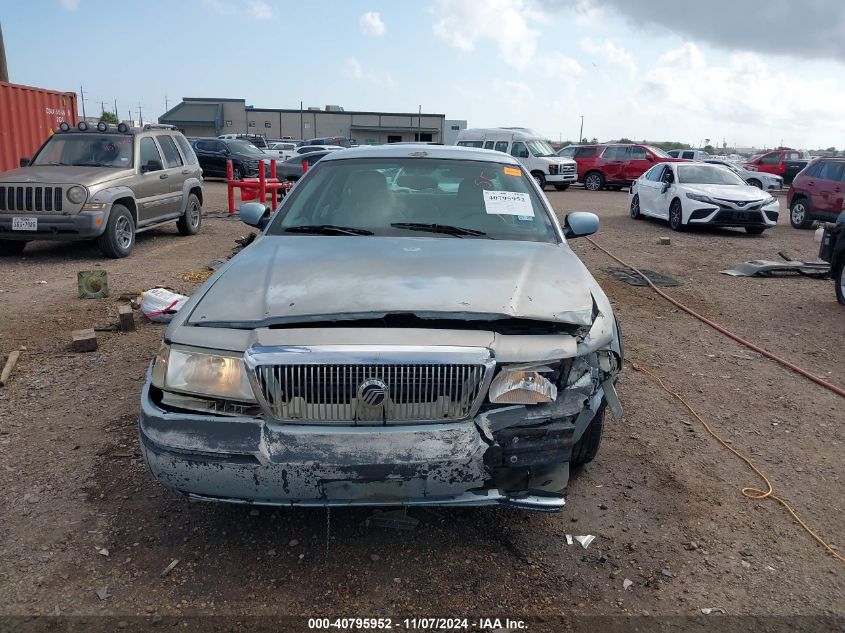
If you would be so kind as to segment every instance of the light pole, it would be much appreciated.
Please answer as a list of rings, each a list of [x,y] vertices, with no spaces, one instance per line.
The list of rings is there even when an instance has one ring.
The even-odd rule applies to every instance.
[[[579,115],[581,120],[581,124],[580,129],[578,143],[581,143],[583,140],[583,129],[584,117],[583,115]]]

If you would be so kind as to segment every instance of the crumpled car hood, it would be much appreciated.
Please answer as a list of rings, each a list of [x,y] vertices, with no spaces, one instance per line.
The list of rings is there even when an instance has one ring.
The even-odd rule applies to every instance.
[[[566,244],[428,237],[269,236],[260,238],[230,261],[199,297],[185,307],[191,312],[185,324],[248,328],[273,325],[381,317],[388,314],[413,314],[422,318],[444,318],[481,319],[514,318],[541,320],[584,326],[593,323],[592,277]]]

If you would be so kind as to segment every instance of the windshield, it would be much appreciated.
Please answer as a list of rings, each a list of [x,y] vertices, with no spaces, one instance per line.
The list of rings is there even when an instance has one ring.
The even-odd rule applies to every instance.
[[[746,185],[744,181],[725,167],[713,165],[677,165],[678,182],[682,184],[706,184],[729,185]]]
[[[133,164],[133,137],[128,135],[90,134],[54,134],[30,164],[34,166],[59,165],[64,166],[89,166],[119,168],[131,168]]]
[[[233,153],[246,154],[260,156],[265,156],[264,152],[248,142],[240,140],[230,140],[226,142],[229,148]]]
[[[555,156],[553,149],[545,141],[534,140],[525,142],[534,157],[546,157]]]
[[[322,161],[287,195],[267,234],[302,234],[304,227],[337,227],[381,236],[518,240],[555,243],[559,241],[548,213],[529,180],[518,166],[494,162],[440,159],[402,158],[369,158]]]
[[[655,155],[659,157],[666,158],[672,158],[669,154],[663,150],[659,148],[651,146],[647,146],[647,149]]]
[[[571,145],[558,151],[557,155],[561,157],[565,157],[570,158],[574,157],[576,150],[578,146]]]

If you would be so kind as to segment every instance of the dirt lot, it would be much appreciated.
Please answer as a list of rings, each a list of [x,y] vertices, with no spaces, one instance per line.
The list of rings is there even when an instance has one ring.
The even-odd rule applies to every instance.
[[[730,614],[845,615],[845,566],[824,552],[776,503],[744,500],[739,489],[760,483],[753,473],[713,440],[681,406],[642,374],[627,368],[619,383],[625,419],[608,424],[600,456],[571,483],[565,512],[548,516],[503,509],[409,511],[421,523],[412,533],[368,526],[369,510],[271,510],[190,503],[166,491],[151,478],[139,456],[136,429],[140,386],[164,326],[142,324],[131,334],[100,333],[97,353],[75,354],[68,349],[71,330],[116,322],[119,295],[161,284],[189,293],[196,287],[179,277],[232,250],[233,240],[249,231],[240,222],[206,217],[200,236],[182,239],[174,227],[140,235],[133,256],[122,261],[102,259],[93,244],[30,244],[23,256],[0,261],[0,356],[23,345],[26,349],[8,387],[0,389],[0,614],[227,614],[552,616],[558,614],[700,615],[701,607],[723,607]],[[737,448],[750,455],[807,522],[834,545],[845,549],[844,400],[710,330],[647,290],[616,282],[604,270],[616,264],[582,239],[572,244],[610,296],[624,328],[628,358],[652,369],[686,397]],[[780,225],[759,238],[726,229],[673,234],[664,223],[629,219],[626,193],[574,190],[547,193],[558,212],[594,210],[603,222],[596,240],[633,264],[678,279],[670,294],[751,340],[837,384],[845,385],[845,310],[836,303],[832,281],[803,278],[733,279],[717,272],[742,260],[776,259],[779,249],[810,259],[818,252],[810,231],[794,231],[783,216]],[[108,271],[112,298],[96,301],[76,298],[76,272],[100,268]],[[206,211],[222,211],[225,199],[222,184],[209,184]],[[588,550],[566,544],[566,532],[597,536]],[[176,558],[180,563],[163,579],[159,573]],[[671,236],[671,246],[658,245],[658,236]]]

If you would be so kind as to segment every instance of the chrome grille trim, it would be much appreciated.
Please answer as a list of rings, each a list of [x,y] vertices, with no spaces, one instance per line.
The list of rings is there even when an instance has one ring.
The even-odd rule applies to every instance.
[[[299,423],[372,425],[449,422],[471,418],[481,405],[493,376],[495,362],[489,350],[483,348],[400,346],[352,346],[308,346],[252,348],[246,352],[244,359],[255,395],[267,417],[278,422]],[[378,379],[388,386],[383,405],[370,407],[358,401],[358,390],[363,381]]]

